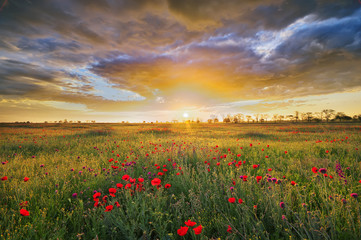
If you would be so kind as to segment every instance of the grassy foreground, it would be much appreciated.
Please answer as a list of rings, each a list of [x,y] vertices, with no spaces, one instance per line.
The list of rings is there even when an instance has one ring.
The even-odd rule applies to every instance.
[[[361,124],[334,124],[313,125],[301,124],[140,124],[16,124],[0,125],[0,239],[253,239],[358,239],[361,235],[361,215],[358,195],[361,191]]]

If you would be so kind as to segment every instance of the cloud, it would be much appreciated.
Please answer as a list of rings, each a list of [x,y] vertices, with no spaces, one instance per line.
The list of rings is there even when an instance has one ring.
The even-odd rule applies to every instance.
[[[27,1],[13,0],[0,12],[0,97],[10,100],[54,101],[84,105],[91,111],[142,111],[155,110],[164,111],[194,107],[221,107],[233,102],[243,101],[282,100],[303,96],[309,96],[351,91],[361,86],[360,69],[361,24],[360,19],[361,4],[356,1],[316,0],[242,0],[196,0],[138,0],[107,1],[87,0],[72,1],[68,0],[31,0]]]

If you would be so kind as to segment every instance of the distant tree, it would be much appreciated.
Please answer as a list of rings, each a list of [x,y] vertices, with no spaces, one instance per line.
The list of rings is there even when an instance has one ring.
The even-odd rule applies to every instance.
[[[64,119],[64,123],[68,123],[68,120],[66,119]]]
[[[337,112],[335,115],[335,119],[340,121],[341,122],[346,115],[345,113],[341,112]]]
[[[196,123],[200,123],[201,121],[198,117],[196,120]]]
[[[224,119],[223,117],[223,123],[230,123],[231,121],[229,117],[225,117]]]
[[[287,119],[292,122],[294,119],[294,115],[290,114],[291,115],[287,115],[286,118]]]
[[[313,118],[313,113],[311,112],[307,112],[306,115],[307,121],[310,122],[311,122],[311,121]]]
[[[278,118],[278,114],[273,114],[272,118],[274,121],[275,122],[276,122]]]
[[[327,122],[331,119],[332,115],[333,117],[335,113],[335,110],[331,109],[325,109],[322,111],[324,115],[324,119],[325,118]]]
[[[218,118],[215,118],[214,121],[214,123],[218,123],[219,122]]]
[[[259,113],[258,113],[254,115],[255,117],[256,122],[258,123],[260,115]]]
[[[45,124],[49,122],[48,121],[44,121]]]
[[[236,114],[234,118],[238,120],[236,121],[240,123],[244,121],[244,114],[240,113]]]
[[[252,118],[252,116],[248,115],[246,115],[247,123],[249,123]]]
[[[283,122],[281,121],[286,117],[283,115],[278,115],[279,122]]]
[[[207,121],[208,123],[212,123],[214,121],[212,119],[208,119]]]
[[[320,112],[315,112],[315,114],[316,118],[320,120],[322,123],[323,119],[323,112],[322,111]]]
[[[79,124],[82,122],[80,120],[76,122]]]
[[[300,112],[296,111],[295,112],[294,118],[297,123],[299,119],[299,113]]]

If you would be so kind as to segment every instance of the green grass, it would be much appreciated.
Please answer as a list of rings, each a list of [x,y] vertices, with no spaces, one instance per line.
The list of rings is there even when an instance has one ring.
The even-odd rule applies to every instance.
[[[6,164],[0,164],[0,178],[7,176],[8,180],[0,182],[0,239],[218,239],[358,239],[361,233],[359,198],[351,198],[350,193],[361,193],[361,127],[359,123],[347,124],[326,124],[81,124],[0,124],[0,160]],[[184,237],[178,236],[177,231],[189,219],[196,222]],[[113,197],[109,196],[108,188],[116,188],[116,183],[131,184],[131,189],[119,188]],[[144,182],[136,188],[138,181],[131,183],[121,178],[126,174],[135,179],[144,178]],[[94,208],[93,191],[101,192],[99,203],[105,205]],[[326,168],[328,176],[312,173],[312,167]],[[347,183],[336,173],[336,163],[340,164]],[[152,186],[151,180],[156,177],[161,179],[161,187]],[[195,235],[192,229],[199,225],[203,226],[202,234]],[[30,216],[20,216],[20,208],[30,211]],[[105,212],[105,206],[114,205],[113,211]],[[28,200],[28,206],[22,207],[18,204]],[[236,203],[228,203],[230,197],[236,198]],[[258,184],[255,176],[263,176]],[[106,203],[101,200],[104,195],[108,196]],[[276,177],[277,183],[266,180]],[[280,208],[280,202],[285,202],[285,208]],[[248,176],[244,182],[239,176]],[[227,232],[228,226],[232,227],[232,232]],[[167,190],[164,184],[172,184]],[[24,177],[31,179],[24,183]],[[245,202],[238,204],[240,198]],[[160,177],[157,172],[164,172]]]

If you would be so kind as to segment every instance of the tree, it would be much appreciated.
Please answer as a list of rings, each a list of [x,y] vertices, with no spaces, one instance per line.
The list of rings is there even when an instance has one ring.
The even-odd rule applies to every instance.
[[[254,115],[257,123],[258,123],[260,114],[259,115],[258,113]]]
[[[324,118],[326,119],[327,123],[331,117],[334,116],[335,110],[331,109],[325,109],[322,111],[324,115]]]
[[[278,118],[278,114],[273,114],[273,117],[272,117],[275,122],[276,122]]]
[[[337,112],[335,116],[335,119],[339,120],[341,123],[342,119],[345,119],[343,118],[347,115],[345,113],[341,112]]]
[[[252,118],[252,116],[248,115],[246,115],[247,122],[249,123],[249,122]]]
[[[299,118],[299,112],[297,111],[295,111],[295,116],[294,117],[296,121],[297,122]]]
[[[307,112],[306,115],[307,121],[310,122],[311,122],[311,121],[313,118],[313,113],[311,112]]]

